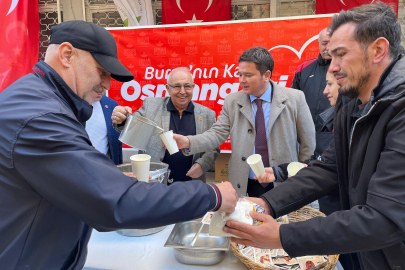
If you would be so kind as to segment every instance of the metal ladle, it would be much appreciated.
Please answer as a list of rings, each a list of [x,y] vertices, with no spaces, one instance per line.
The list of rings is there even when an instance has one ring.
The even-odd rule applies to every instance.
[[[190,246],[194,246],[195,243],[202,229],[205,224],[203,223],[202,223],[199,229],[195,235],[190,245]]]

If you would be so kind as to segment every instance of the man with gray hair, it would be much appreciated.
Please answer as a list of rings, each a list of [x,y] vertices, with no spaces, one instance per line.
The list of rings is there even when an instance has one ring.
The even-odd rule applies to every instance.
[[[319,33],[318,44],[319,42],[319,54],[318,58],[309,60],[300,65],[296,70],[294,78],[290,88],[297,89],[303,91],[314,123],[317,134],[316,143],[315,156],[317,157],[322,154],[326,147],[329,145],[333,138],[331,131],[329,135],[324,132],[320,132],[324,124],[325,117],[322,113],[326,110],[331,107],[328,98],[323,94],[326,84],[326,76],[331,60],[331,58],[327,51],[327,47],[330,41],[329,30],[326,28]]]
[[[161,98],[146,98],[143,102],[142,106],[136,113],[153,121],[163,128],[165,132],[172,129],[174,133],[185,135],[194,135],[202,133],[210,128],[215,122],[216,116],[214,111],[206,107],[191,101],[193,93],[194,85],[193,78],[188,68],[180,67],[172,70],[168,76],[166,88],[169,96]],[[198,179],[205,182],[205,172],[212,167],[219,153],[219,148],[215,148],[190,156],[185,156],[181,151],[172,155],[170,155],[163,145],[159,135],[153,135],[147,146],[146,153],[150,155],[152,161],[162,161],[168,164],[171,171],[169,178],[175,181],[186,181],[194,179]],[[127,113],[132,113],[132,108],[119,106],[113,110],[112,118],[114,125],[118,130],[122,130]]]
[[[201,217],[208,211],[233,212],[238,198],[237,194],[229,183],[205,184],[200,181],[193,181],[169,187],[159,183],[146,183],[124,175],[108,157],[94,148],[84,127],[91,115],[95,92],[100,94],[110,87],[111,77],[122,82],[131,81],[134,77],[118,59],[116,43],[112,34],[102,27],[86,21],[66,21],[51,28],[50,45],[47,50],[45,60],[34,65],[32,74],[25,75],[0,93],[0,240],[0,269],[67,269],[78,270],[83,268],[87,254],[87,247],[93,227],[99,231],[111,231],[123,229],[146,229],[185,221]]]

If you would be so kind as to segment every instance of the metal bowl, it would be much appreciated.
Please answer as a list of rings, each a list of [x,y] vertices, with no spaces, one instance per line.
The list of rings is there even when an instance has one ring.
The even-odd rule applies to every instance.
[[[170,169],[168,169],[168,164],[161,162],[150,162],[150,167],[149,172],[153,179],[149,179],[149,182],[158,182],[167,185],[168,177],[170,174]],[[132,173],[132,167],[131,163],[126,163],[122,164],[116,166],[123,172]]]
[[[152,162],[150,164],[150,173],[152,177],[148,182],[157,182],[166,184],[170,171],[168,168],[168,164],[164,163]],[[153,234],[162,231],[167,226],[163,226],[159,227],[146,229],[127,229],[117,230],[116,232],[122,235],[132,237],[139,237]],[[116,166],[123,172],[132,172],[132,168],[131,163],[126,163]]]
[[[165,247],[173,247],[174,255],[177,261],[184,264],[205,265],[211,265],[219,263],[225,258],[225,251],[229,250],[230,243],[227,237],[211,236],[209,234],[209,225],[204,225],[204,226],[196,241],[194,246],[190,246],[191,243],[201,224],[200,220],[190,221],[176,224],[166,242]]]

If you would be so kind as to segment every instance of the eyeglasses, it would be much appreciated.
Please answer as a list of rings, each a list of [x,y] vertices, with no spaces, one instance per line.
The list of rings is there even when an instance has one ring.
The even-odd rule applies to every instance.
[[[183,88],[187,91],[193,90],[194,86],[194,85],[187,84],[185,85],[177,85],[171,86],[173,85],[168,84],[168,86],[176,90],[176,91],[180,91],[182,87]]]

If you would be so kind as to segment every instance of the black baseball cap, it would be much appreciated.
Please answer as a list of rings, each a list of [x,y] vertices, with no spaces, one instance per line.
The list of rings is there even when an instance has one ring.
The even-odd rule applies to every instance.
[[[111,73],[111,77],[120,82],[126,82],[134,79],[134,75],[118,60],[117,51],[117,46],[112,34],[102,27],[93,23],[77,20],[63,22],[51,28],[50,44],[61,44],[65,42],[71,43],[73,47],[90,52],[96,61],[106,70]]]

